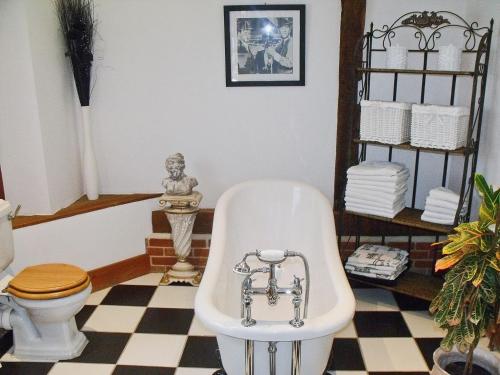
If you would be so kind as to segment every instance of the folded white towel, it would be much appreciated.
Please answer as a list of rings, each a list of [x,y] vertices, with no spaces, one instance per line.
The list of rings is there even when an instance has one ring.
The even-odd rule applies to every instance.
[[[346,210],[353,212],[383,217],[389,218],[393,218],[400,212],[405,208],[404,204],[401,205],[401,207],[397,207],[392,210],[376,208],[371,208],[364,205],[346,204]]]
[[[387,275],[371,273],[366,273],[348,270],[349,273],[361,276],[377,279],[390,280],[390,281],[394,280],[401,275],[401,273],[407,268],[405,267],[404,269],[399,272],[396,273],[391,275]]]
[[[443,215],[450,215],[454,216],[457,210],[455,209],[445,208],[428,204],[426,204],[424,210],[424,212],[435,213]]]
[[[436,199],[441,200],[448,202],[453,203],[458,205],[460,198],[460,196],[456,193],[449,189],[443,187],[439,187],[437,188],[431,189],[428,196]]]
[[[456,211],[458,208],[458,204],[452,203],[442,200],[434,198],[429,196],[426,200],[426,205],[428,205],[438,207],[445,208]]]
[[[347,172],[348,175],[369,176],[393,176],[402,171],[407,169],[404,164],[392,162],[384,161],[364,161],[358,165],[350,167]]]
[[[349,180],[346,185],[346,189],[367,189],[373,191],[389,193],[396,193],[401,190],[407,190],[408,187],[406,182],[400,182],[395,184],[394,182],[365,181],[363,180]]]
[[[381,182],[398,184],[407,181],[410,175],[408,170],[406,170],[391,176],[375,175],[370,176],[354,175],[347,175],[348,181],[358,181],[377,182]]]
[[[408,190],[406,186],[393,192],[386,192],[380,191],[376,189],[371,189],[367,187],[363,188],[351,187],[348,183],[346,191],[346,196],[357,198],[380,198],[386,200],[394,200],[394,198],[401,199],[405,194],[407,190]]]
[[[389,200],[378,198],[374,198],[370,200],[369,198],[354,198],[349,196],[345,196],[345,201],[347,205],[352,205],[378,209],[393,210],[397,209],[405,204],[404,197],[400,197],[397,201]]]
[[[453,217],[443,219],[435,216],[436,215],[429,215],[428,213],[424,212],[421,217],[421,220],[424,221],[430,222],[447,225],[452,225],[454,222],[454,217],[452,218]]]

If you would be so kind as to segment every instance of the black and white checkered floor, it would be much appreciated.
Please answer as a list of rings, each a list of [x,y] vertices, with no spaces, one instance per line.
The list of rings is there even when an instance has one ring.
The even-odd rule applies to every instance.
[[[0,374],[101,375],[160,375],[211,375],[220,367],[216,356],[217,342],[212,333],[206,330],[194,316],[194,298],[197,288],[186,286],[158,286],[161,274],[149,274],[108,289],[93,293],[82,310],[77,316],[77,324],[86,334],[90,342],[80,357],[73,360],[56,363],[39,363],[19,362],[8,352],[1,357],[2,366]],[[357,305],[354,321],[335,337],[333,348],[333,361],[329,373],[339,375],[396,374],[428,374],[432,364],[432,353],[439,343],[442,332],[435,327],[427,312],[428,303],[377,288],[363,288],[353,284]]]

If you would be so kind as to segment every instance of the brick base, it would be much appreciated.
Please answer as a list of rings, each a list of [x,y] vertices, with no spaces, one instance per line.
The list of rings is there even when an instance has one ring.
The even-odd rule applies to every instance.
[[[167,271],[170,267],[176,263],[175,251],[173,246],[173,242],[170,238],[170,234],[155,233],[146,238],[146,254],[149,256],[151,268],[151,272],[158,272],[163,273]],[[187,260],[194,265],[196,270],[204,271],[208,259],[210,235],[202,235],[194,234],[192,242],[192,250],[190,255]]]
[[[175,253],[172,240],[169,233],[154,233],[146,239],[146,252],[149,257],[152,272],[165,273],[176,261]],[[411,271],[423,274],[431,274],[435,260],[441,258],[441,246],[430,246],[435,241],[435,237],[421,236],[413,236],[410,251],[410,258],[412,261],[412,266]],[[211,234],[193,234],[192,247],[192,252],[188,259],[189,262],[194,265],[197,270],[204,271],[208,258]],[[353,237],[343,237],[340,248],[340,255],[343,261],[353,253],[355,245]],[[408,249],[407,237],[386,237],[386,245],[404,249]],[[372,237],[361,237],[361,244],[367,243],[380,244],[380,238]]]

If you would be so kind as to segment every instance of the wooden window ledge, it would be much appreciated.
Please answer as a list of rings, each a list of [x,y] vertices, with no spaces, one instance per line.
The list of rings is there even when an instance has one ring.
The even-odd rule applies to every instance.
[[[139,201],[155,198],[162,195],[158,193],[156,194],[124,194],[118,195],[112,194],[100,195],[97,200],[87,200],[86,194],[69,206],[62,209],[51,215],[32,215],[28,216],[18,215],[13,221],[13,228],[16,229],[39,224],[56,220],[73,216],[107,208]]]

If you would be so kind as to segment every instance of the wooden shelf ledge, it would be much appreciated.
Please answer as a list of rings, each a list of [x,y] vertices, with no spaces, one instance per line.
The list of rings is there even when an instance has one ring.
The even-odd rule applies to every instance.
[[[423,212],[423,210],[411,208],[405,208],[393,218],[393,219],[374,215],[359,213],[351,211],[346,211],[347,213],[368,218],[392,223],[406,226],[416,228],[427,230],[433,232],[447,234],[452,232],[453,226],[449,225],[445,225],[433,223],[421,220],[421,216]]]
[[[73,216],[107,208],[130,203],[155,198],[161,196],[161,192],[156,194],[122,194],[118,195],[110,194],[100,195],[97,200],[88,200],[86,196],[83,196],[79,199],[69,206],[62,209],[51,215],[32,215],[28,216],[18,215],[13,221],[13,228],[16,229],[39,224]]]

